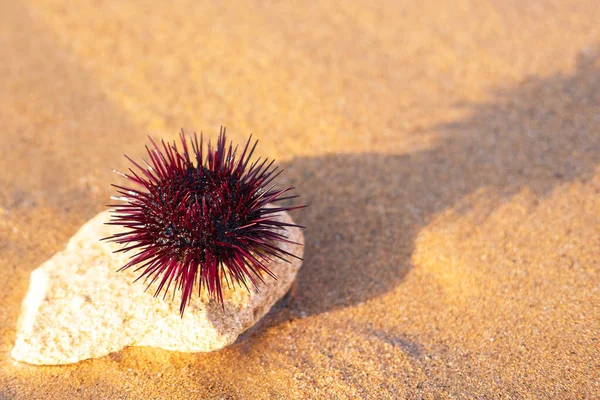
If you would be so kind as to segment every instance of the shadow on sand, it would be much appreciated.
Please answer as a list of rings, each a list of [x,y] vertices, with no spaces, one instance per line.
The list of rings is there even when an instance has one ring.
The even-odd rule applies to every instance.
[[[464,120],[455,123],[432,127],[439,144],[430,150],[397,156],[376,154],[344,154],[295,159],[283,166],[288,183],[293,183],[310,207],[294,215],[300,224],[307,226],[304,264],[298,279],[298,294],[290,310],[292,317],[302,314],[316,314],[366,301],[396,288],[411,269],[411,258],[415,237],[434,215],[450,208],[459,213],[470,208],[464,197],[485,188],[485,200],[491,209],[526,187],[541,198],[560,183],[587,179],[593,175],[600,159],[600,53],[579,56],[576,71],[571,75],[559,74],[542,79],[534,77],[526,79],[515,88],[494,91],[492,103],[466,106],[472,114]]]

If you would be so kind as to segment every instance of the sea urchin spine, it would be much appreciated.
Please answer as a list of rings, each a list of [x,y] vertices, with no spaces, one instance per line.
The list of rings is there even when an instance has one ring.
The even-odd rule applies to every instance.
[[[287,261],[285,257],[297,257],[279,247],[280,242],[289,242],[285,234],[286,228],[299,225],[281,222],[277,217],[278,213],[303,207],[274,206],[273,204],[299,196],[283,196],[294,188],[276,189],[274,181],[281,172],[266,159],[249,163],[258,141],[251,146],[251,135],[239,156],[231,143],[226,147],[225,129],[221,128],[215,148],[208,142],[206,157],[203,153],[203,140],[195,134],[187,140],[182,130],[180,137],[182,148],[178,149],[176,143],[161,142],[160,148],[151,138],[151,147],[146,146],[150,163],[144,160],[145,168],[126,156],[135,167],[127,173],[119,173],[140,188],[131,188],[115,185],[120,196],[112,197],[124,203],[110,205],[114,210],[109,224],[122,226],[127,230],[106,238],[123,246],[118,252],[135,251],[129,262],[119,270],[135,267],[141,272],[138,279],[150,280],[148,287],[158,281],[155,297],[162,292],[166,295],[172,285],[181,292],[180,312],[182,316],[191,298],[196,284],[199,293],[204,287],[210,296],[223,304],[222,279],[228,285],[248,287],[248,281],[257,289],[265,274],[275,278],[267,265],[276,258]]]

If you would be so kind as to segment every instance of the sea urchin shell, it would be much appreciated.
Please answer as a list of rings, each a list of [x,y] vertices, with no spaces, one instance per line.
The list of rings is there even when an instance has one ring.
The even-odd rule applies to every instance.
[[[182,130],[180,137],[182,148],[178,149],[176,143],[161,142],[160,148],[151,138],[151,147],[146,146],[150,162],[145,162],[145,168],[126,156],[136,168],[120,174],[138,186],[136,189],[115,185],[120,196],[112,197],[124,203],[110,205],[114,210],[109,224],[122,226],[127,230],[105,238],[124,246],[117,251],[135,251],[130,260],[121,270],[135,266],[140,273],[138,279],[150,280],[148,287],[157,282],[156,296],[162,292],[166,295],[173,283],[173,297],[177,288],[181,290],[180,312],[182,316],[196,286],[199,293],[204,287],[210,296],[223,304],[222,284],[248,287],[248,281],[257,289],[265,274],[275,278],[267,264],[275,258],[284,259],[296,256],[281,249],[277,243],[286,242],[285,228],[299,225],[282,222],[276,218],[277,213],[303,207],[277,206],[272,204],[297,197],[284,195],[294,188],[277,189],[273,182],[281,172],[266,159],[249,162],[258,141],[251,146],[251,135],[239,156],[231,143],[226,147],[225,129],[221,128],[215,148],[208,142],[206,157],[203,156],[202,134],[199,143],[197,134],[187,140]]]

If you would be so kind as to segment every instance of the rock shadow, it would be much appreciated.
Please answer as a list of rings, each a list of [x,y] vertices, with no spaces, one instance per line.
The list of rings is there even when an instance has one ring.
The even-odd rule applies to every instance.
[[[473,201],[471,194],[483,188],[487,207],[491,210],[526,187],[540,198],[563,183],[592,178],[600,161],[600,52],[579,55],[575,72],[569,75],[559,74],[544,78],[531,77],[512,88],[500,89],[492,93],[493,102],[457,107],[468,107],[469,117],[454,123],[435,126],[431,129],[438,141],[432,149],[404,155],[364,154],[333,154],[320,157],[297,158],[283,165],[286,183],[293,183],[310,207],[294,215],[298,223],[307,226],[304,264],[298,278],[298,293],[291,311],[292,315],[317,314],[363,302],[386,293],[399,285],[411,268],[411,256],[416,236],[436,214],[448,209],[459,213],[469,209]]]

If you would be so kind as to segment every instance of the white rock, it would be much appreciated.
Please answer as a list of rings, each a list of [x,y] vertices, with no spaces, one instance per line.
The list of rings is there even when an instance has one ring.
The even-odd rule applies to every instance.
[[[130,256],[112,252],[120,246],[98,240],[116,232],[119,228],[103,224],[111,218],[108,212],[102,212],[85,224],[70,240],[65,248],[32,272],[29,290],[23,302],[17,329],[16,342],[11,354],[14,359],[33,364],[67,364],[90,358],[101,357],[129,346],[149,346],[185,352],[205,352],[220,349],[234,342],[238,336],[265,315],[276,302],[288,292],[301,265],[301,260],[293,259],[288,263],[280,261],[269,264],[270,269],[277,277],[277,281],[267,276],[258,293],[239,288],[235,290],[224,289],[224,312],[221,304],[209,299],[206,295],[193,297],[182,319],[179,313],[180,295],[154,298],[153,287],[145,291],[146,285],[141,281],[133,282],[138,275],[131,270],[116,272]],[[283,249],[302,258],[303,246],[282,243]],[[291,241],[303,243],[303,235],[298,227],[287,230]],[[291,218],[286,212],[279,216],[290,223]]]

